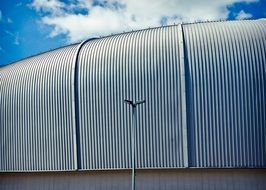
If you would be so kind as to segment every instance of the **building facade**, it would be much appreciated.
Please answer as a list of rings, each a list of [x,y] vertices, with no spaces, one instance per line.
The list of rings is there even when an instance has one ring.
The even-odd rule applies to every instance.
[[[249,189],[255,185],[258,189],[265,189],[266,167],[266,29],[266,20],[232,21],[184,24],[149,29],[87,40],[82,43],[61,48],[19,61],[10,65],[0,68],[0,146],[1,150],[0,163],[0,189],[32,188],[37,189],[124,189],[130,188],[131,148],[131,135],[132,109],[124,103],[123,99],[138,100],[145,99],[146,103],[137,107],[136,136],[136,157],[135,164],[137,169],[136,184],[137,189]]]

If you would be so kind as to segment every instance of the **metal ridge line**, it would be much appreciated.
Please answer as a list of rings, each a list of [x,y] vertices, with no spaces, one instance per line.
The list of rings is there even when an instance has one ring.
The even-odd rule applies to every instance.
[[[80,129],[79,116],[79,107],[78,100],[79,102],[78,95],[78,62],[79,54],[83,46],[83,45],[92,40],[97,39],[99,38],[97,37],[92,37],[81,42],[78,46],[76,50],[72,66],[72,70],[71,72],[72,78],[71,76],[72,82],[72,108],[74,108],[74,110],[72,113],[73,124],[74,130],[73,128],[74,134],[73,133],[74,145],[74,151],[75,157],[74,155],[75,162],[75,166],[76,170],[77,170],[81,169],[81,161],[80,142],[80,132],[79,127]]]
[[[184,166],[187,167],[188,167],[188,147],[187,128],[187,122],[186,97],[186,88],[185,69],[185,59],[184,54],[185,56],[184,49],[185,48],[184,46],[183,33],[182,24],[181,22],[178,26],[178,38],[180,58],[180,68],[181,76],[180,74],[181,86],[181,103],[182,117],[181,122],[182,120],[182,130],[183,146],[184,162]]]

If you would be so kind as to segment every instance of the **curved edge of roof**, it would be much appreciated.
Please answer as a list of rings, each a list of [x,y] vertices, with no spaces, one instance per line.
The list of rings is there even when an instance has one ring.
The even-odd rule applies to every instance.
[[[30,55],[31,56],[21,58],[21,59],[16,60],[6,64],[2,65],[0,65],[0,69],[4,67],[6,67],[10,65],[12,65],[18,62],[34,57],[40,55],[54,51],[59,49],[68,47],[73,45],[77,45],[81,42],[75,42],[77,43],[72,43],[67,45],[54,48],[52,48],[48,50],[42,51],[38,53]]]
[[[206,23],[215,23],[230,22],[249,21],[266,21],[266,18],[261,18],[257,19],[250,19],[232,20],[225,20],[227,19],[222,20],[204,21],[186,22],[176,23],[168,25],[157,26],[153,27],[149,27],[141,29],[134,30],[116,33],[103,36],[99,36],[98,40],[99,39],[101,39],[115,36],[119,35],[132,33],[144,31],[154,29],[164,28],[169,27],[176,26],[180,24],[185,25],[190,25]],[[81,41],[69,44],[64,46],[53,48],[49,50],[40,52],[27,57],[22,58],[11,62],[4,65],[0,65],[0,69],[14,64],[21,61],[31,58],[36,56],[54,51],[59,49],[69,47],[67,46],[77,45],[83,42],[84,40],[82,40]],[[85,40],[88,39],[91,37],[87,37]],[[92,40],[96,40],[98,39],[94,39]]]

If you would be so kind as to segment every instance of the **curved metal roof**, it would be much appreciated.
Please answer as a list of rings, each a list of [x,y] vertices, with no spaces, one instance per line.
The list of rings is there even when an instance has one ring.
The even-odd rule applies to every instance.
[[[72,92],[71,79],[71,72],[73,59],[76,47],[76,45],[73,45],[23,60],[14,64],[1,68],[0,73],[0,129],[0,142],[1,146],[0,165],[1,170],[6,171],[43,170],[64,170],[75,169],[75,150],[73,121],[72,114],[73,110],[71,92]]]
[[[206,23],[187,25],[183,26],[187,64],[187,91],[189,96],[189,100],[187,106],[190,110],[189,125],[191,129],[191,139],[190,143],[192,148],[191,164],[195,167],[266,167],[266,97],[266,87],[265,83],[266,75],[266,21],[260,20],[255,21],[245,21]]]
[[[123,99],[146,99],[146,104],[138,107],[137,122],[137,155],[136,164],[137,168],[223,167],[266,167],[266,91],[265,87],[266,69],[265,55],[266,21],[257,19],[256,21],[235,21],[186,24],[155,28],[100,38],[85,42],[81,45],[73,45],[26,59],[0,69],[0,171],[23,171],[64,170],[125,169],[131,167],[131,155],[130,126],[132,118],[131,109],[123,103]]]

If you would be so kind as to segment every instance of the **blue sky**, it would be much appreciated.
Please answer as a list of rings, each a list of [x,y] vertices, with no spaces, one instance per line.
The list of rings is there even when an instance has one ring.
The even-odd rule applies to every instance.
[[[0,1],[0,65],[4,65],[32,55],[52,49],[81,41],[94,36],[102,36],[127,31],[150,27],[170,24],[182,22],[189,22],[224,19],[232,20],[239,19],[253,19],[266,18],[266,0],[189,0],[98,0],[67,0],[63,1],[57,0],[26,0],[22,1],[16,0],[10,1]]]

